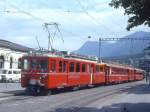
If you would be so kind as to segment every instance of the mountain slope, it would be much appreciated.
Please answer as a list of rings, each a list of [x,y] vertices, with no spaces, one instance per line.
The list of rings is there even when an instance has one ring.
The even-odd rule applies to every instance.
[[[109,57],[131,55],[137,54],[143,52],[144,49],[148,46],[149,42],[150,41],[144,40],[145,41],[141,40],[136,40],[130,41],[132,40],[126,40],[122,39],[114,43],[106,42],[102,41],[101,48],[101,57]],[[99,48],[99,42],[93,41],[87,41],[81,48],[76,51],[78,53],[88,55],[98,56]],[[143,38],[147,38],[149,37],[150,39],[150,33],[146,32],[137,32],[135,33],[134,33],[128,36],[122,37],[125,38],[137,38],[141,39]]]

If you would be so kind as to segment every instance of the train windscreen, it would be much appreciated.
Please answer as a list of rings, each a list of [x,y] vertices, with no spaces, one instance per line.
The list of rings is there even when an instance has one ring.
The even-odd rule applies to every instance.
[[[48,70],[48,60],[44,59],[33,59],[27,60],[29,59],[24,59],[23,62],[23,69],[26,70],[30,70],[28,69],[33,70],[37,70],[44,71]]]
[[[48,69],[48,61],[46,60],[40,60],[39,63],[39,69],[42,71],[47,71]]]
[[[23,65],[22,63],[23,66],[22,66],[23,70],[29,70],[29,63],[28,59],[24,59],[23,61]]]

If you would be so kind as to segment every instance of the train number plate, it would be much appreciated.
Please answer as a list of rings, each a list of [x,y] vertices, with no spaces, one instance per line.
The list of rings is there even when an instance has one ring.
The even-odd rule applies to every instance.
[[[36,85],[37,81],[33,79],[32,78],[29,82],[29,84],[34,85]]]

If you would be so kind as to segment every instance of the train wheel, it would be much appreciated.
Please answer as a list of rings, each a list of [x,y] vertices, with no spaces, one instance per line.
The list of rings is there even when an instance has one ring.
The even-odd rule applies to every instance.
[[[32,92],[30,87],[27,87],[25,91],[25,94],[28,95],[32,95]]]
[[[73,91],[75,91],[79,90],[79,87],[77,86],[75,87],[73,87]]]
[[[40,96],[41,95],[42,96],[51,95],[52,94],[52,90],[49,90],[41,88]]]
[[[27,95],[31,95],[36,96],[40,95],[41,90],[40,87],[32,85],[31,85],[27,87],[25,92],[26,92]]]

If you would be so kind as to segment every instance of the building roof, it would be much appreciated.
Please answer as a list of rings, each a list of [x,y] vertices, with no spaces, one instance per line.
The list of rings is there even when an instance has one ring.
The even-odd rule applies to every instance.
[[[32,50],[33,50],[33,49],[22,45],[11,42],[6,40],[0,39],[0,47],[7,48],[12,50],[24,52],[28,52]]]

